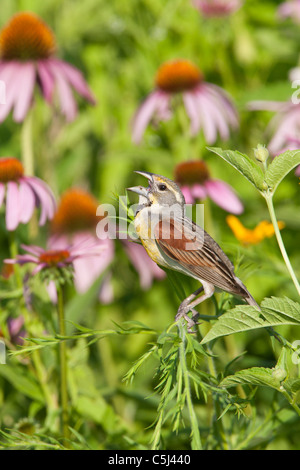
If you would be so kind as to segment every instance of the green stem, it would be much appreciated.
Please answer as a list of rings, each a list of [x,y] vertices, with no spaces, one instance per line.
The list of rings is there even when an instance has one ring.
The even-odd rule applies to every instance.
[[[186,400],[190,418],[192,439],[192,450],[202,450],[202,446],[200,434],[196,414],[193,405],[191,394],[189,374],[186,361],[185,344],[186,340],[185,336],[186,334],[186,330],[183,322],[178,325],[179,333],[181,340],[179,348],[179,353],[180,363],[183,373],[183,377],[186,395]]]
[[[69,423],[68,402],[67,379],[67,355],[66,344],[65,340],[61,340],[59,345],[60,359],[60,381],[61,403],[62,412],[61,416],[62,428],[62,433],[65,441],[64,444],[67,445],[67,441],[69,437]],[[64,337],[66,334],[65,326],[64,309],[63,291],[61,286],[59,284],[57,287],[58,299],[57,310],[58,308],[59,330],[59,334]]]
[[[32,356],[33,362],[37,376],[45,398],[48,408],[48,412],[50,416],[54,415],[56,407],[55,399],[53,398],[49,389],[47,385],[47,381],[45,371],[40,356],[39,351],[33,351]],[[9,242],[10,256],[14,259],[16,259],[18,252],[18,248],[17,244],[15,231],[11,231],[9,234]],[[18,264],[14,264],[14,268],[15,276],[17,287],[23,290],[23,284],[20,270],[20,266]],[[28,312],[25,306],[22,306],[21,309],[25,322],[26,329],[30,332],[30,317]],[[51,422],[52,418],[48,421]]]
[[[219,436],[219,439],[223,449],[225,450],[229,450],[229,447],[226,438],[226,434],[223,425],[222,418],[218,418],[221,416],[221,410],[219,402],[217,397],[212,401],[214,402],[215,414],[216,415],[215,428]],[[207,357],[209,371],[211,375],[215,378],[217,377],[217,373],[211,349],[208,346],[208,351],[210,355]]]
[[[278,244],[280,249],[287,268],[289,272],[297,291],[300,297],[300,286],[297,279],[291,264],[284,245],[278,225],[278,224],[274,208],[272,196],[264,194],[264,197],[266,201],[270,216],[274,229]]]
[[[32,124],[32,110],[28,112],[28,113],[24,121],[21,133],[22,160],[23,162],[25,173],[27,175],[34,175],[34,162],[33,147]]]
[[[8,234],[10,255],[12,259],[16,259],[18,254],[18,248],[16,238],[15,231],[9,231]],[[23,291],[23,286],[20,269],[20,265],[16,263],[12,266],[14,266],[14,271],[17,288],[22,288]]]

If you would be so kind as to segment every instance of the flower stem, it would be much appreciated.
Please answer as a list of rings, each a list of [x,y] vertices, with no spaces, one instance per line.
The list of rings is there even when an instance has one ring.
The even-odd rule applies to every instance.
[[[264,197],[266,201],[270,216],[274,229],[278,244],[280,249],[287,268],[289,272],[297,291],[300,297],[300,286],[297,279],[291,264],[284,245],[278,225],[278,224],[274,208],[272,196],[265,194],[264,193]]]
[[[15,231],[9,231],[8,234],[10,255],[12,259],[16,259],[18,254],[18,247],[17,245]],[[17,287],[23,289],[23,285],[20,270],[20,266],[17,262],[13,265],[14,267],[14,271],[16,283]]]
[[[192,443],[192,450],[202,450],[202,446],[200,434],[197,419],[193,405],[191,394],[189,374],[186,362],[185,344],[186,340],[185,336],[186,332],[185,327],[182,321],[178,326],[179,330],[179,334],[181,341],[179,348],[179,355],[181,366],[183,373],[184,384],[186,393],[186,400],[189,414],[190,418],[191,427]]]
[[[22,157],[25,173],[25,174],[30,176],[34,175],[34,161],[33,148],[32,125],[32,110],[28,112],[28,113],[24,121],[21,133],[21,137]]]
[[[60,359],[60,383],[61,405],[62,411],[61,418],[62,428],[62,432],[66,446],[68,445],[67,440],[69,437],[69,423],[68,402],[67,379],[67,353],[65,340],[61,340],[59,345]],[[58,301],[57,307],[58,311],[59,327],[59,333],[62,337],[66,335],[65,326],[64,310],[64,306],[63,293],[62,286],[58,285],[57,287]]]

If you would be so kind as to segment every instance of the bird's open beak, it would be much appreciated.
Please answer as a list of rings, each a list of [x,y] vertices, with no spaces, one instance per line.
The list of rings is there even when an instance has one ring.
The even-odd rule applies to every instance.
[[[127,191],[129,191],[137,193],[137,194],[142,196],[148,199],[148,189],[142,186],[137,186],[133,187],[127,188]]]
[[[139,174],[145,177],[149,180],[150,184],[153,183],[153,173],[139,171],[135,171],[135,173]]]
[[[128,191],[131,191],[136,193],[148,199],[149,188],[146,188],[142,186],[137,186],[133,187],[127,188]],[[147,178],[149,181],[150,189],[153,182],[153,174],[148,172],[136,171],[134,172]]]

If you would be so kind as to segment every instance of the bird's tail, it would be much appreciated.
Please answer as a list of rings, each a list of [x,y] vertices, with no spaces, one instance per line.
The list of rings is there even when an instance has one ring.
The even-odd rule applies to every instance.
[[[236,283],[242,288],[242,292],[240,294],[245,300],[249,305],[257,307],[260,311],[261,310],[259,305],[258,304],[247,289],[240,279],[236,278],[235,279]]]
[[[244,298],[249,305],[254,306],[258,308],[260,311],[260,306],[258,304],[248,291],[247,292],[247,296],[244,297]]]

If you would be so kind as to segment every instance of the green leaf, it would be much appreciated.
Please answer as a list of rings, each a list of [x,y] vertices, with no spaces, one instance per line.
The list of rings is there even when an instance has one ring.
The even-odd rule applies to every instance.
[[[220,384],[221,387],[229,388],[238,385],[244,385],[267,386],[273,388],[280,391],[281,383],[273,374],[273,370],[271,369],[256,367],[246,369],[238,372],[233,375],[227,376]]]
[[[300,324],[300,304],[286,297],[282,298],[270,297],[272,298],[266,298],[262,301],[261,306],[265,318],[266,314],[268,319],[273,325],[282,323],[287,324]]]
[[[7,364],[0,366],[0,376],[4,377],[12,386],[22,394],[27,396],[32,399],[44,403],[44,397],[40,387],[33,376],[27,371],[23,368],[15,364],[11,366]]]
[[[265,173],[265,181],[274,194],[279,184],[290,171],[297,166],[300,165],[300,150],[289,150],[275,157],[268,167]]]
[[[203,344],[217,338],[231,334],[255,329],[281,325],[285,324],[300,325],[300,304],[287,298],[277,298],[274,297],[265,299],[264,300],[261,305],[262,311],[258,311],[255,307],[246,305],[240,305],[230,310],[220,317],[212,327],[211,329],[201,342]]]
[[[218,155],[226,161],[231,165],[238,171],[251,183],[259,190],[262,191],[264,190],[264,176],[263,172],[256,162],[248,157],[248,156],[237,151],[228,150],[224,150],[217,148],[208,147],[208,150]]]

